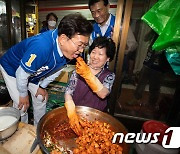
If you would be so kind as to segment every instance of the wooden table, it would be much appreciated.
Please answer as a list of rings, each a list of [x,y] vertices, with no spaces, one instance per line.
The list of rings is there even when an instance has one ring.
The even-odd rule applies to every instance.
[[[36,136],[36,128],[32,125],[27,124],[20,122],[17,130],[12,136],[7,139],[0,142],[0,154],[30,154],[30,149],[33,143]],[[35,149],[32,154],[42,154],[42,152],[39,147],[39,144]]]

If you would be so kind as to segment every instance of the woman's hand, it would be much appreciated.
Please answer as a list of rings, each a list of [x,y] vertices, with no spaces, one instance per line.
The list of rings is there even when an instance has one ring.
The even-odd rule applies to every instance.
[[[66,100],[65,105],[65,107],[67,111],[67,115],[69,119],[69,123],[72,130],[79,136],[80,136],[82,132],[81,127],[79,122],[79,118],[77,114],[75,109],[75,105],[73,100]]]
[[[81,57],[79,57],[75,60],[77,60],[76,65],[76,70],[77,74],[78,74],[84,78],[88,77],[88,76],[91,72],[89,67],[88,66]]]
[[[102,90],[103,89],[103,85],[95,75],[93,75],[90,69],[81,57],[78,57],[77,59],[76,66],[76,70],[77,74],[78,74],[85,79],[86,82],[92,90],[94,92],[98,92]]]

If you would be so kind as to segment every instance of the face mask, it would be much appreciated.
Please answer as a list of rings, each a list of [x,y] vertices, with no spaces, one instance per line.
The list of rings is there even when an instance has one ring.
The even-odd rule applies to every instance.
[[[56,21],[48,21],[48,25],[52,27],[55,27],[56,23]]]

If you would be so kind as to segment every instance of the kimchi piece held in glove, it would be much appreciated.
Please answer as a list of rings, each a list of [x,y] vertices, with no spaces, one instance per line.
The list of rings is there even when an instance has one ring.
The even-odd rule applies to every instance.
[[[103,85],[95,75],[93,75],[89,67],[88,66],[81,57],[79,57],[75,60],[77,60],[76,65],[76,70],[77,74],[78,74],[85,79],[85,80],[88,85],[92,90],[94,92],[98,92],[102,90],[103,89]]]

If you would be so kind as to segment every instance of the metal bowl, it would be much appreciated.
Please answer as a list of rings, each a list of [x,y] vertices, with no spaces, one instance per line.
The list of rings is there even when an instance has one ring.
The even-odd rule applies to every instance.
[[[60,107],[50,111],[43,116],[38,124],[37,129],[37,141],[35,142],[39,143],[40,146],[43,151],[47,154],[49,153],[43,143],[43,137],[44,131],[47,131],[47,127],[48,129],[50,125],[51,129],[58,122],[59,124],[64,121],[68,121],[67,113],[65,107]],[[99,120],[99,121],[108,123],[109,124],[112,126],[112,130],[115,132],[121,132],[125,134],[127,133],[127,131],[125,127],[120,122],[110,115],[106,113],[100,111],[89,107],[80,106],[76,106],[76,110],[78,115],[81,117],[85,118],[89,121]],[[65,144],[66,147],[70,149],[76,147],[75,142],[75,137],[71,136],[73,137],[66,140],[60,141],[61,143]],[[125,143],[122,144],[123,150],[123,154],[128,154],[129,152],[129,146]]]
[[[5,127],[1,129],[0,130],[0,140],[3,140],[11,136],[17,129],[20,117],[20,112],[19,110],[12,107],[0,107],[0,122],[1,122],[3,121],[1,121],[4,115],[5,116],[11,116],[16,118],[16,120],[11,123],[8,124],[7,127]],[[1,128],[2,126],[2,122],[1,124]]]

